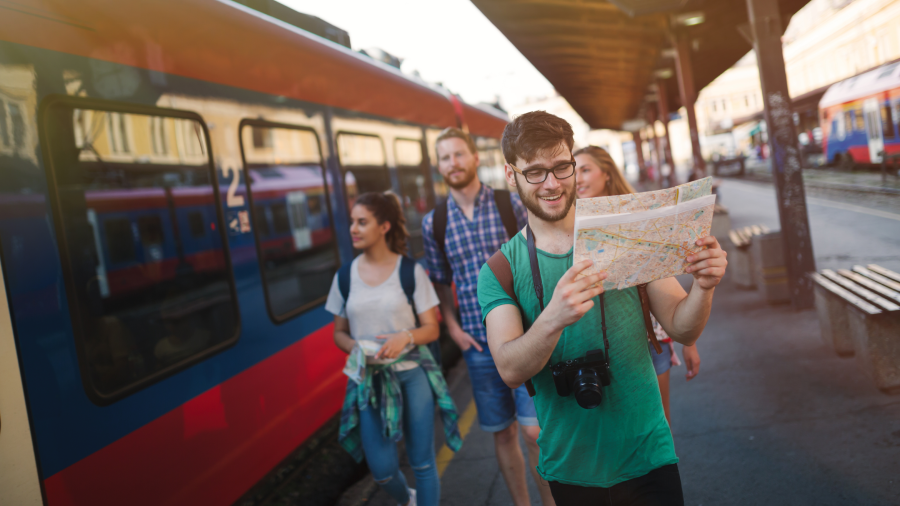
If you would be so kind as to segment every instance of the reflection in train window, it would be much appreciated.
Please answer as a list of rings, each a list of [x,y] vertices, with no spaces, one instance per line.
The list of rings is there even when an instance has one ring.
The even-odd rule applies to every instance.
[[[104,224],[106,242],[109,254],[109,264],[119,264],[134,261],[136,256],[134,246],[134,240],[131,220],[124,218],[120,219],[112,218],[108,218]]]
[[[82,372],[89,395],[98,403],[107,403],[174,372],[236,341],[239,323],[221,227],[212,162],[207,155],[205,130],[194,114],[173,112],[145,113],[116,112],[80,106],[93,102],[61,99],[48,105],[43,119],[50,148],[62,253],[67,263],[67,285],[76,339],[81,348]]]
[[[384,148],[381,140],[378,136],[344,133],[338,133],[337,142],[340,162],[344,176],[344,183],[348,204],[351,209],[357,195],[367,192],[382,192],[391,189],[390,178],[386,164]]]
[[[247,171],[258,252],[263,275],[266,298],[271,317],[278,323],[324,301],[338,265],[338,258],[332,221],[327,200],[327,186],[317,136],[310,130],[246,121],[240,132],[245,164]],[[269,143],[261,146],[257,142],[258,132],[265,132]]]
[[[426,182],[425,169],[422,163],[423,159],[421,142],[398,138],[395,142],[395,148],[402,201],[406,220],[406,225],[410,235],[409,246],[410,254],[414,257],[421,257],[424,253],[424,248],[421,229],[421,224],[423,216],[432,209],[434,204]]]
[[[190,231],[192,238],[201,238],[206,236],[206,228],[205,219],[202,212],[198,211],[188,213],[187,218]]]

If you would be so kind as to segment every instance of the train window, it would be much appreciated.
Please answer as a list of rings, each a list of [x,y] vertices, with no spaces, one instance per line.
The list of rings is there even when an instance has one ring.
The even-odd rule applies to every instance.
[[[478,171],[479,179],[485,184],[495,189],[508,189],[507,183],[505,177],[504,161],[498,140],[482,137],[476,137],[475,140],[479,156],[479,164]]]
[[[853,132],[855,128],[852,113],[849,109],[843,112],[844,119],[845,133],[849,133]]]
[[[337,140],[339,158],[344,177],[344,185],[348,205],[351,209],[357,195],[367,192],[381,192],[391,189],[391,183],[385,159],[384,147],[380,138],[376,136],[347,133],[338,133]]]
[[[861,105],[857,105],[853,110],[855,120],[854,131],[858,131],[863,132],[866,130],[865,124],[865,120],[862,107]]]
[[[881,105],[881,112],[883,135],[884,139],[895,139],[894,124],[894,119],[891,106],[887,103]]]
[[[256,240],[268,310],[273,321],[281,322],[323,302],[327,294],[338,265],[338,254],[328,198],[328,187],[317,136],[312,130],[285,125],[279,125],[255,121],[245,121],[241,127],[241,142],[248,179],[253,221],[256,225]],[[258,132],[265,132],[269,143],[260,147],[257,142]]]
[[[117,104],[101,101],[66,98],[50,101],[42,118],[50,156],[54,205],[75,338],[78,346],[83,381],[90,397],[99,404],[107,404],[204,358],[236,341],[239,329],[233,282],[230,273],[214,169],[208,153],[206,132],[198,116],[190,113],[152,108],[119,109]],[[208,240],[194,239],[202,233]]]
[[[427,181],[423,165],[422,145],[420,141],[397,139],[395,143],[395,151],[397,160],[399,181],[407,228],[410,234],[409,246],[410,254],[414,257],[421,257],[424,253],[424,247],[421,228],[422,217],[434,207],[432,195],[428,188]]]
[[[398,166],[416,167],[420,166],[423,159],[421,141],[402,139],[397,139],[395,142],[395,148],[396,162]]]

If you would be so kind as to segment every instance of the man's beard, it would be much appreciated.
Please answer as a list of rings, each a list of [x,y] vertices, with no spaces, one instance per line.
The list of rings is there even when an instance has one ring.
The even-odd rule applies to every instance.
[[[469,169],[463,168],[465,175],[464,179],[455,181],[453,183],[449,177],[444,178],[445,183],[451,188],[457,190],[463,189],[471,183],[477,176],[477,167],[473,167]],[[454,171],[459,170],[455,168]]]
[[[576,198],[575,187],[569,188],[562,187],[564,192],[560,198],[565,200],[565,204],[558,214],[550,214],[541,207],[540,198],[536,195],[528,196],[524,195],[522,191],[520,181],[517,174],[517,183],[516,188],[521,200],[528,210],[539,219],[548,222],[554,222],[565,218],[574,203]]]

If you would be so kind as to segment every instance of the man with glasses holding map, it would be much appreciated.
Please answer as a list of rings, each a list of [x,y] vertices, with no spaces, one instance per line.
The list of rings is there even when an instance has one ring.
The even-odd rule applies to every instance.
[[[549,482],[556,504],[682,505],[683,498],[672,438],[662,407],[655,373],[647,347],[646,307],[675,341],[690,346],[699,338],[709,316],[714,289],[724,274],[727,261],[715,238],[708,235],[712,198],[703,183],[677,189],[597,199],[582,199],[576,211],[572,129],[566,121],[542,111],[520,115],[506,126],[502,141],[508,183],[515,187],[528,212],[528,226],[502,247],[481,270],[477,288],[489,345],[501,377],[512,389],[525,383],[533,394],[540,430],[538,473]],[[672,275],[687,272],[695,276],[688,294]]]

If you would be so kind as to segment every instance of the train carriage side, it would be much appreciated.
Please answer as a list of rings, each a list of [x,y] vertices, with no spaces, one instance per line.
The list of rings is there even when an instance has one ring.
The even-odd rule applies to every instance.
[[[432,207],[435,197],[427,138],[458,120],[447,97],[357,55],[234,4],[210,1],[135,3],[111,9],[101,0],[86,0],[75,7],[61,0],[26,6],[0,18],[0,123],[0,246],[37,470],[46,504],[230,504],[339,410],[344,390],[343,357],[331,341],[331,319],[321,306],[337,265],[354,257],[348,235],[347,205],[355,192],[393,188],[403,199],[411,224]],[[493,129],[478,132],[495,137],[502,118],[492,117]],[[304,69],[320,69],[311,80]],[[264,48],[281,47],[276,56]]]
[[[883,154],[900,153],[900,65],[894,63],[832,85],[820,100],[820,124],[823,129],[823,148],[828,163],[852,165],[856,163],[865,164],[881,163]]]

